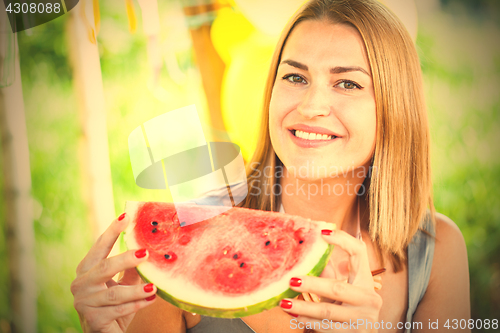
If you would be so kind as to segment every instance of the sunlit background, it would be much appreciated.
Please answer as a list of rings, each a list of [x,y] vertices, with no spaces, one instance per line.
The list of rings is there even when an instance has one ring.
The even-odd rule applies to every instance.
[[[37,318],[35,324],[39,332],[77,332],[81,330],[69,288],[77,265],[87,252],[100,230],[123,210],[125,200],[169,200],[168,191],[142,189],[135,185],[128,150],[128,136],[133,129],[148,120],[173,109],[196,103],[208,141],[230,139],[240,145],[245,158],[249,158],[254,148],[262,90],[270,55],[282,26],[301,1],[223,1],[208,15],[194,15],[184,6],[188,1],[158,0],[159,27],[143,22],[143,14],[149,10],[130,0],[82,1],[68,14],[48,23],[17,34],[31,173],[32,218],[35,240],[34,244]],[[418,19],[417,46],[421,60],[431,127],[435,202],[437,210],[453,219],[461,229],[467,244],[470,266],[472,318],[500,319],[500,155],[497,147],[500,141],[500,2],[492,0],[415,0]],[[0,209],[0,332],[11,332],[10,325],[14,317],[8,292],[13,288],[8,266],[9,251],[6,215],[8,206],[1,204]],[[93,161],[91,143],[95,134],[97,138],[97,154],[106,154],[106,139],[109,146],[109,160]],[[0,169],[8,164],[6,150],[7,140],[3,132],[3,139]],[[6,201],[5,179],[3,175],[0,180],[2,202]],[[211,31],[200,28],[200,24],[210,24],[215,16]],[[408,23],[411,29],[413,14],[409,6]],[[86,4],[85,21],[80,7]],[[100,175],[96,183],[93,173],[96,169]],[[102,121],[94,119],[95,113],[102,115]],[[220,86],[210,91],[209,83]],[[96,49],[95,58],[84,56],[92,53]],[[218,109],[220,120],[213,119]]]

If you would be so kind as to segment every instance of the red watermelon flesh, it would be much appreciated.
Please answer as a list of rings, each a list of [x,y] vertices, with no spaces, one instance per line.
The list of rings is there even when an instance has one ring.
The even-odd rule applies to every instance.
[[[204,221],[184,226],[184,221],[179,221],[174,204],[153,202],[140,203],[128,202],[126,211],[132,216],[134,222],[129,225],[124,238],[128,248],[146,248],[149,252],[148,264],[137,267],[139,271],[148,281],[154,282],[165,298],[176,305],[194,312],[223,317],[231,317],[249,314],[250,307],[253,313],[263,310],[262,305],[255,306],[264,302],[269,309],[269,300],[287,291],[289,278],[296,275],[312,273],[319,275],[332,248],[320,236],[320,229],[332,227],[324,222],[312,222],[307,219],[284,214],[239,208],[234,208],[227,211],[225,207],[186,205],[193,218],[210,210],[219,215]],[[279,302],[276,298],[274,306]]]

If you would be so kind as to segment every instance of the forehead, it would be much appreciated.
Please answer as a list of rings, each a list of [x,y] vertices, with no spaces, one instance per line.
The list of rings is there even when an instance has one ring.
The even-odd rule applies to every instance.
[[[324,20],[307,20],[298,24],[292,31],[285,44],[282,55],[282,60],[291,59],[311,65],[318,64],[323,64],[339,66],[350,66],[354,65],[361,66],[369,72],[369,66],[365,46],[360,34],[354,27],[344,24],[333,24]]]

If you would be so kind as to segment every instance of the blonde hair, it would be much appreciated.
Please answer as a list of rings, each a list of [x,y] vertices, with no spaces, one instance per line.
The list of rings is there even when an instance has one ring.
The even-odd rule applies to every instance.
[[[259,144],[247,168],[247,177],[249,193],[242,206],[250,208],[272,211],[278,211],[280,206],[280,196],[274,195],[273,188],[280,183],[274,173],[265,179],[265,168],[284,167],[272,148],[269,132],[269,106],[278,66],[283,48],[290,33],[300,22],[307,20],[326,20],[334,24],[347,24],[357,29],[363,39],[372,75],[377,113],[377,131],[376,144],[372,165],[377,171],[366,181],[369,185],[368,195],[369,205],[369,235],[379,250],[389,255],[397,272],[406,258],[406,249],[425,215],[427,207],[434,213],[433,205],[430,160],[430,138],[419,59],[411,37],[397,17],[385,7],[374,0],[312,0],[303,5],[286,26],[275,50],[265,88],[261,131],[258,140]]]

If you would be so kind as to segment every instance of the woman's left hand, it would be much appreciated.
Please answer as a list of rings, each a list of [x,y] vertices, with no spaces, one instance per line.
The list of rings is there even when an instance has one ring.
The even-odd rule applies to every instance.
[[[330,235],[325,235],[329,231],[323,231],[325,241],[340,247],[348,253],[350,266],[348,282],[327,278],[307,276],[301,276],[291,279],[290,285],[293,290],[303,293],[312,293],[327,299],[335,300],[335,303],[319,302],[308,302],[296,299],[285,299],[280,302],[281,309],[293,315],[297,315],[297,327],[310,328],[317,332],[374,332],[378,330],[370,329],[378,320],[380,310],[382,306],[382,298],[374,291],[374,281],[370,270],[366,246],[364,242],[355,238],[341,230],[333,230]]]

